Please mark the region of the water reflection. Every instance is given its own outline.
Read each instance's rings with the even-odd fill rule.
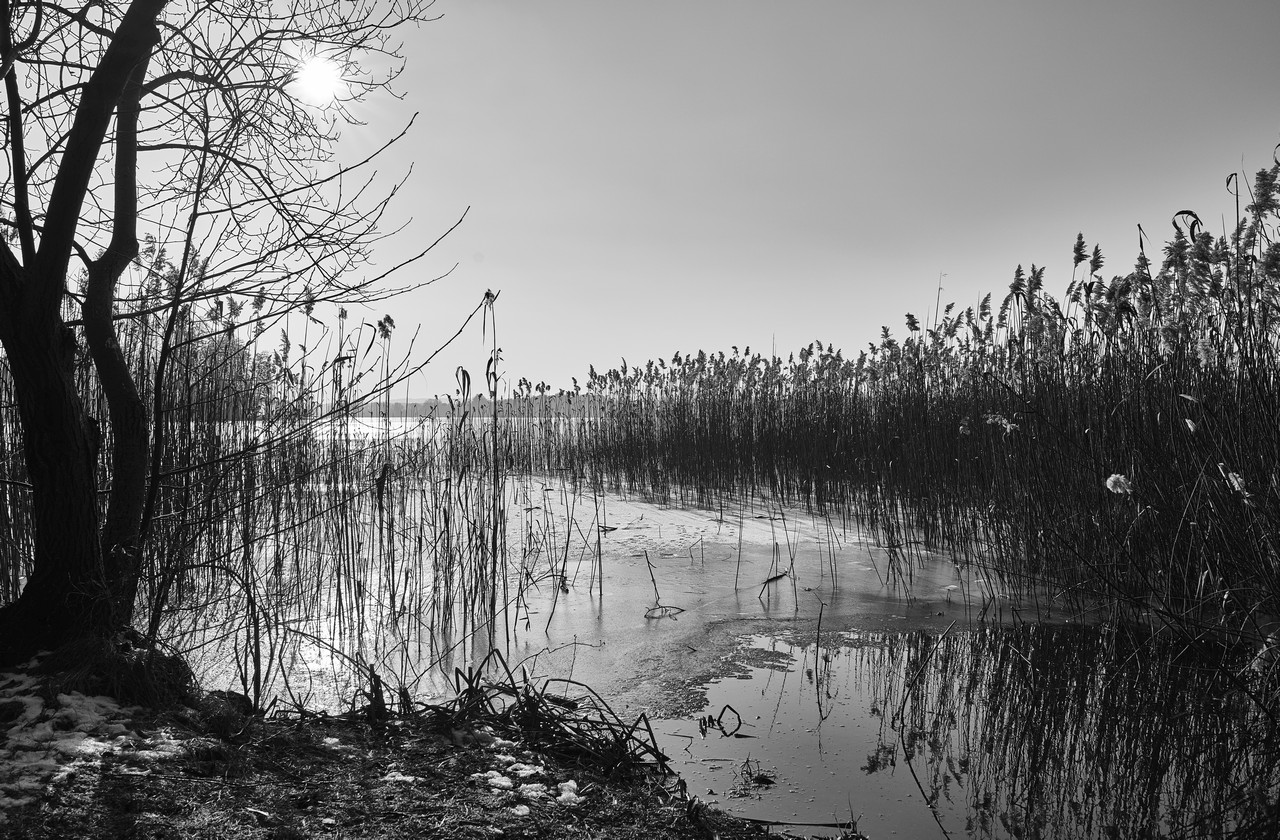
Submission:
[[[815,641],[751,638],[746,679],[726,679],[710,687],[707,714],[718,715],[727,704],[749,724],[732,739],[712,728],[704,739],[690,722],[667,722],[668,745],[693,791],[749,816],[811,825],[860,817],[859,828],[871,835],[1020,838],[1277,837],[1280,768],[1276,726],[1248,699],[1254,672],[1210,667],[1205,658],[1169,640],[1135,644],[1127,633],[1070,626],[981,627],[963,631],[957,626],[945,633],[850,632]],[[777,786],[750,790],[747,798],[726,799],[748,758],[776,777]]]

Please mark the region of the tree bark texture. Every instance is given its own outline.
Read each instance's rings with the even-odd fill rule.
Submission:
[[[0,244],[0,338],[10,365],[23,433],[35,533],[32,573],[18,600],[0,610],[0,664],[20,661],[34,652],[88,636],[106,637],[129,625],[138,581],[137,525],[145,492],[146,418],[133,380],[124,364],[111,322],[115,283],[136,252],[136,136],[137,90],[159,35],[155,24],[166,0],[135,0],[128,6],[101,60],[83,88],[39,229],[39,244],[32,254],[29,233],[37,229],[32,216],[15,219],[24,246],[22,263],[6,245]],[[123,453],[115,458],[127,468],[113,481],[111,512],[106,532],[100,529],[95,468],[99,441],[74,385],[75,337],[60,315],[82,205],[114,119],[115,123],[116,228],[107,252],[91,264],[86,328]],[[7,83],[11,131],[22,137],[14,86]],[[21,142],[10,140],[14,171],[25,170]],[[15,197],[15,207],[25,206],[26,194]],[[26,181],[16,177],[15,186],[24,191]]]
[[[106,585],[100,545],[94,462],[96,451],[95,435],[89,429],[73,376],[74,338],[58,317],[53,324],[24,324],[17,330],[9,316],[0,331],[10,363],[24,436],[24,450],[32,492],[32,515],[35,526],[33,571],[18,601],[0,610],[0,661],[16,661],[84,635],[108,632],[114,623],[112,600]]]
[[[90,264],[82,313],[86,341],[108,406],[112,441],[111,482],[106,519],[101,538],[101,549],[106,562],[107,584],[113,597],[117,619],[124,625],[130,622],[139,584],[141,523],[146,496],[149,455],[147,414],[139,391],[117,338],[113,321],[117,282],[131,261],[137,256],[137,128],[141,91],[149,63],[145,56],[133,69],[120,101],[116,123],[116,149],[112,240],[102,256]]]

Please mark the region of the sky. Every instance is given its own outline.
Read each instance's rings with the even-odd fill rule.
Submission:
[[[1236,208],[1225,178],[1269,166],[1280,135],[1280,7],[1277,0],[1048,2],[857,0],[436,0],[437,20],[406,33],[403,99],[372,97],[357,110],[368,125],[349,133],[346,144],[355,150],[417,115],[413,130],[383,167],[413,167],[399,208],[407,229],[377,255],[383,266],[436,238],[469,207],[466,220],[404,279],[433,277],[457,265],[449,277],[385,307],[403,335],[420,328],[419,348],[435,348],[492,289],[503,380],[512,387],[522,377],[560,389],[596,370],[690,352],[744,348],[786,356],[817,339],[855,355],[887,326],[901,337],[907,312],[931,318],[936,300],[974,306],[987,291],[1000,298],[1019,264],[1046,266],[1046,289],[1059,296],[1072,278],[1071,250],[1078,232],[1103,249],[1105,277],[1130,272],[1137,254],[1137,224],[1162,245],[1177,211],[1192,208],[1216,234],[1229,227]],[[458,364],[481,381],[493,332],[472,329],[409,386],[414,396],[453,392]]]

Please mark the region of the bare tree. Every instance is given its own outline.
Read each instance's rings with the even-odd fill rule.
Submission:
[[[35,532],[31,571],[20,598],[0,609],[0,663],[84,637],[109,639],[131,627],[163,440],[155,415],[164,407],[147,403],[119,343],[118,327],[125,318],[161,317],[169,347],[182,307],[232,296],[252,301],[242,320],[266,324],[318,302],[369,302],[402,291],[386,282],[389,273],[426,254],[430,246],[393,268],[373,273],[368,260],[389,202],[403,182],[380,186],[370,166],[376,155],[342,164],[336,155],[341,127],[354,123],[358,105],[371,92],[388,91],[403,67],[396,38],[403,27],[427,21],[430,2],[383,0],[304,0],[286,3],[141,0],[61,4],[0,1],[0,59],[6,98],[4,149],[7,166],[0,199],[6,225],[0,252],[0,340],[10,365],[22,429]],[[110,419],[103,433],[78,394],[73,368],[82,336],[105,397]],[[175,266],[166,283],[158,284],[138,258],[142,235]],[[110,437],[109,496],[104,519],[99,512],[95,474],[104,434]],[[307,75],[323,76],[323,89],[304,89]],[[162,353],[153,375],[163,383],[166,356]]]

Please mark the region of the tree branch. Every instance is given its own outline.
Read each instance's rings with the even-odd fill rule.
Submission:
[[[8,109],[9,135],[11,150],[11,165],[14,182],[13,186],[14,224],[17,230],[24,264],[30,265],[35,255],[33,221],[30,211],[29,188],[22,119],[22,104],[15,71],[10,69],[4,77]]]
[[[7,77],[19,57],[37,42],[42,27],[44,6],[40,2],[35,3],[36,16],[31,31],[27,37],[15,44],[12,40],[13,11],[10,2],[0,2],[0,14],[3,18],[3,51],[0,55],[0,77]]]
[[[34,290],[30,304],[38,310],[55,311],[61,304],[66,271],[82,205],[112,117],[135,67],[149,55],[159,36],[155,23],[167,0],[134,0],[125,13],[117,30],[82,93],[48,202],[43,235],[34,263],[33,275],[41,279],[41,286]]]

